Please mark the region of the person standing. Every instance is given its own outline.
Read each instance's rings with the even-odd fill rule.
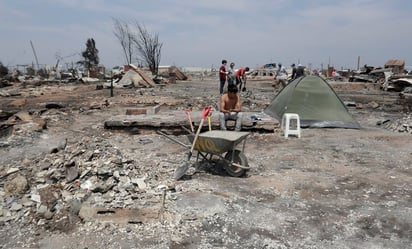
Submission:
[[[242,67],[238,69],[235,74],[236,80],[236,85],[239,85],[239,90],[246,91],[246,72],[248,72],[250,70],[249,67],[245,67],[245,68]],[[243,87],[242,89],[242,85],[244,83]]]
[[[292,69],[291,81],[293,81],[296,77],[297,70],[295,64],[294,63],[291,65]]]
[[[220,67],[219,71],[220,87],[220,94],[223,94],[224,88],[225,85],[228,72],[226,70],[227,61],[226,60],[222,60],[222,65]]]
[[[283,67],[281,63],[278,63],[278,69],[276,75],[276,80],[283,86],[281,87],[285,87],[287,84],[287,80],[286,82],[287,77],[287,73],[285,68]]]
[[[236,85],[232,84],[233,85],[228,85],[228,92],[221,96],[219,117],[221,130],[226,130],[226,120],[236,120],[235,131],[240,131],[242,127],[242,121],[243,117],[241,101],[240,96],[238,93],[238,89]]]
[[[297,78],[301,77],[305,75],[304,71],[304,67],[300,64],[299,63],[296,71],[296,78]]]
[[[235,68],[234,70],[235,63],[233,62],[231,62],[229,66],[228,72],[227,76],[228,86],[234,84],[235,84]]]

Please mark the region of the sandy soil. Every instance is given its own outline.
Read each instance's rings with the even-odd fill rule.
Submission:
[[[343,129],[304,129],[301,138],[292,137],[285,139],[278,128],[273,132],[253,132],[247,138],[245,154],[252,169],[243,178],[230,177],[220,168],[220,164],[194,163],[182,180],[174,182],[172,178],[174,169],[186,161],[186,149],[149,130],[136,136],[136,131],[116,131],[104,129],[103,122],[112,115],[124,114],[126,107],[143,104],[163,104],[161,112],[167,114],[167,110],[183,110],[188,107],[201,110],[205,104],[215,105],[218,101],[216,80],[197,81],[193,80],[151,89],[115,89],[113,98],[108,89],[96,90],[95,84],[53,84],[38,86],[25,86],[17,85],[1,90],[16,94],[10,97],[0,97],[1,110],[14,113],[20,110],[27,110],[34,116],[38,115],[47,121],[47,129],[34,132],[17,121],[15,125],[2,131],[0,153],[2,172],[13,167],[21,168],[31,186],[36,185],[37,164],[52,147],[67,138],[67,151],[74,151],[80,140],[88,139],[98,144],[105,144],[121,152],[123,157],[132,159],[135,169],[146,176],[148,188],[138,196],[135,202],[157,210],[162,204],[162,193],[158,187],[164,185],[168,187],[160,217],[149,221],[124,223],[74,219],[64,228],[40,225],[28,210],[18,218],[0,222],[0,248],[216,248],[409,248],[412,243],[412,151],[411,134],[400,133],[377,126],[379,121],[396,119],[405,115],[396,103],[396,95],[357,85],[336,87],[339,95],[346,101],[353,101],[363,105],[363,109],[349,109],[362,126],[361,130]],[[248,82],[248,91],[242,98],[246,111],[261,111],[275,95],[271,82]],[[4,190],[6,178],[0,179],[3,218],[10,198]],[[63,103],[62,109],[46,109],[45,104],[50,102]],[[380,106],[371,108],[367,104],[373,101]],[[81,204],[94,204],[90,197]],[[175,136],[183,142],[186,136]],[[22,195],[15,195],[14,199],[19,201]],[[109,201],[105,204],[111,207],[114,203]]]

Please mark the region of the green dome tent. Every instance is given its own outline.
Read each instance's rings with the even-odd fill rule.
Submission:
[[[346,128],[359,129],[361,128],[359,124],[348,111],[345,105],[332,88],[325,80],[317,76],[303,76],[291,82],[284,88],[279,93],[272,101],[268,107],[264,111],[264,112],[280,121],[284,113],[297,113],[300,118],[300,123],[302,128],[310,127],[325,128]]]

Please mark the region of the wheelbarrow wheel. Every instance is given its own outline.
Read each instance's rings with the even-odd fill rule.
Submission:
[[[248,164],[246,156],[239,150],[235,150],[233,151],[228,151],[225,156],[225,160],[227,160],[225,167],[226,172],[231,176],[236,177],[240,177],[244,175],[246,173],[247,169],[241,168],[231,164],[232,160],[232,155],[233,157],[233,163],[239,164],[246,167],[248,166]]]

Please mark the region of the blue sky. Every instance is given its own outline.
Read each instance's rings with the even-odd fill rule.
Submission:
[[[266,63],[281,62],[285,65],[299,62],[307,67],[311,62],[312,68],[326,67],[328,63],[338,68],[356,68],[359,55],[361,65],[383,66],[387,60],[397,58],[406,60],[407,65],[412,65],[412,1],[404,0],[347,0],[343,1],[323,0],[202,0],[156,0],[150,1],[130,0],[0,0],[0,62],[7,66],[13,66],[19,64],[31,64],[35,61],[30,42],[32,40],[40,64],[56,64],[58,54],[64,58],[64,64],[80,60],[80,52],[85,49],[86,39],[93,38],[96,42],[101,63],[108,67],[124,64],[125,60],[120,46],[113,33],[113,18],[129,21],[137,21],[145,25],[150,32],[159,34],[159,40],[163,43],[161,65],[218,67],[222,59],[235,62],[237,66],[248,66],[253,68]]]

